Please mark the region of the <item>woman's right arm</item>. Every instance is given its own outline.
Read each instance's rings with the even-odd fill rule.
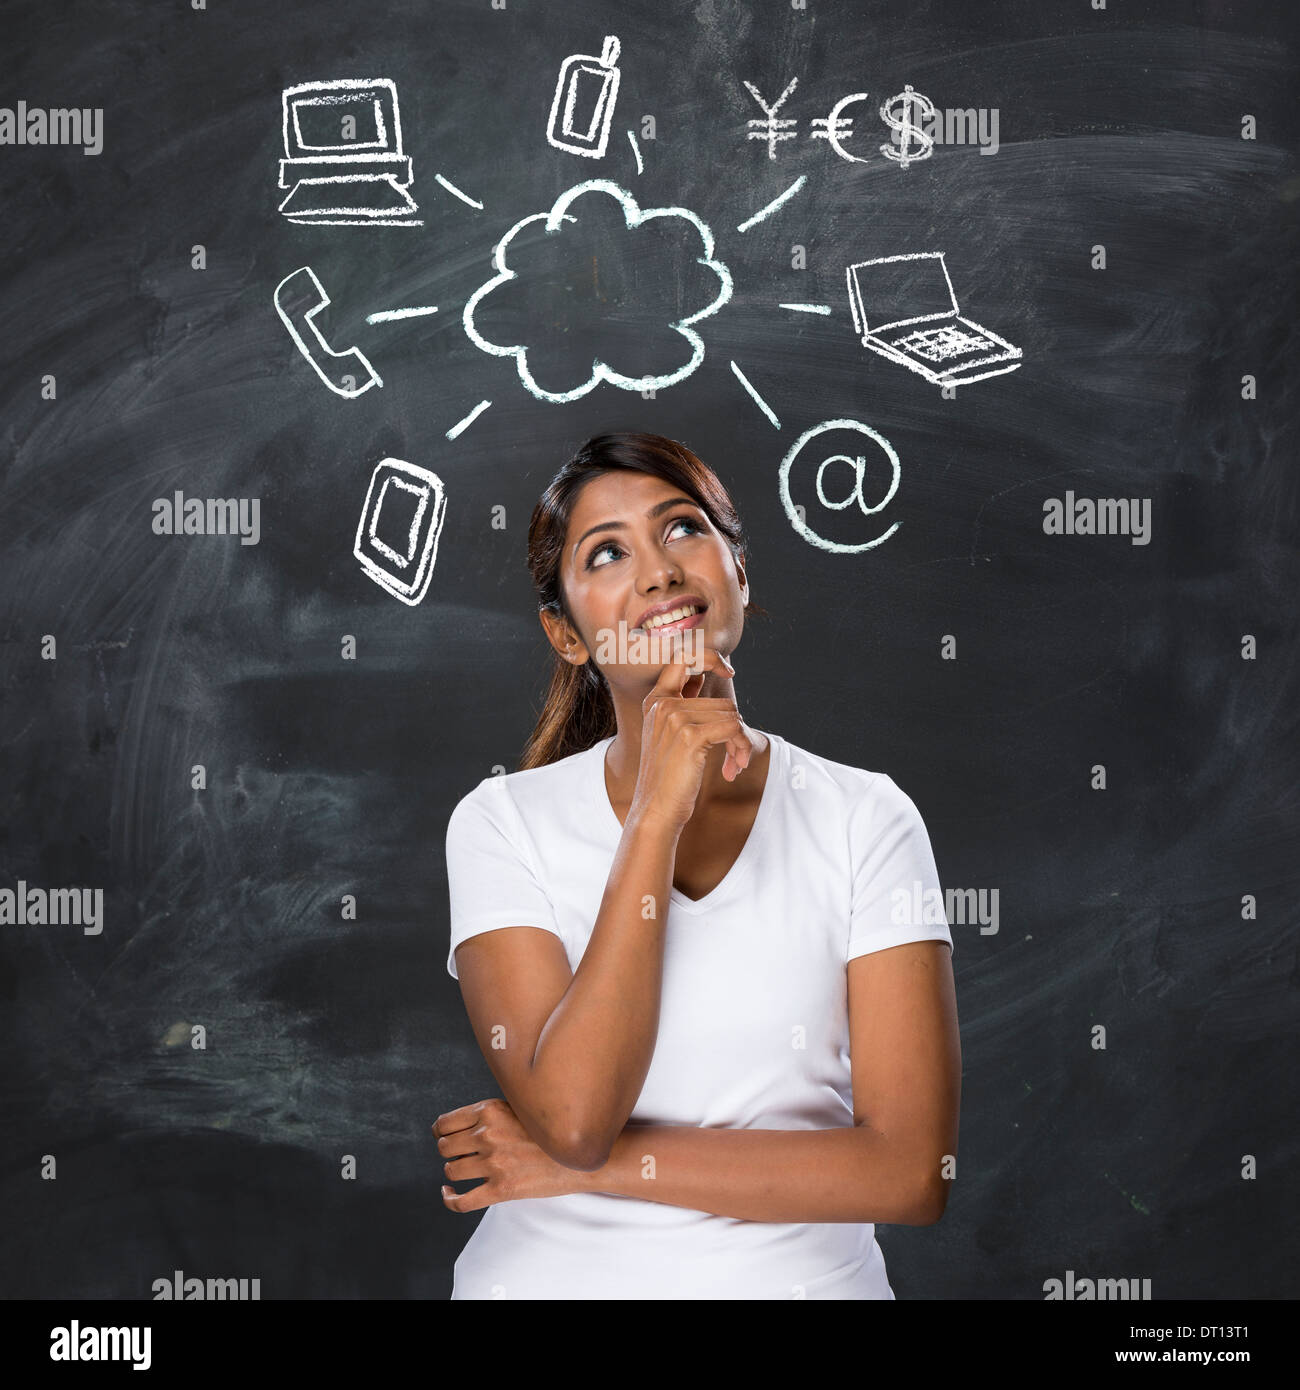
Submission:
[[[638,783],[588,944],[575,971],[571,971],[561,941],[547,929],[523,926],[488,931],[464,940],[455,953],[463,999],[481,1049],[510,1106],[536,1143],[559,1163],[589,1172],[602,1166],[635,1107],[653,1055],[659,1017],[665,932],[678,840],[695,804],[710,747],[727,742],[737,768],[748,763],[750,747],[734,701],[666,696],[665,690],[682,690],[687,668],[678,662],[666,667],[646,701]],[[704,664],[724,671],[724,659],[710,650]]]

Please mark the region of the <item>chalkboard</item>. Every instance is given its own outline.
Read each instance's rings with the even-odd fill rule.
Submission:
[[[532,0],[92,3],[6,5],[0,161],[3,192],[3,790],[0,893],[6,1136],[0,1288],[8,1297],[156,1299],[174,1277],[248,1280],[243,1297],[442,1299],[476,1218],[446,1211],[431,1124],[441,1112],[497,1093],[450,977],[443,835],[452,806],[482,778],[517,768],[551,665],[524,559],[529,512],[555,471],[593,433],[641,429],[682,441],[719,472],[745,523],[756,620],[737,651],[737,692],[746,720],[833,760],[889,773],[922,810],[945,889],[978,891],[997,919],[952,921],[964,1067],[960,1169],[942,1222],[879,1231],[899,1299],[1042,1299],[1051,1279],[1149,1278],[1155,1299],[1294,1297],[1289,1091],[1296,1033],[1296,206],[1295,22],[1290,7],[1132,2],[856,5],[827,0],[632,0],[569,7]]]

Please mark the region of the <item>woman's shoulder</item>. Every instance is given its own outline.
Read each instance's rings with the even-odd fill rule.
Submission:
[[[845,815],[904,812],[916,809],[910,797],[887,772],[836,759],[784,739],[788,763],[787,774],[792,786],[820,793],[823,802],[832,804]]]
[[[786,755],[792,777],[802,777],[806,783],[810,777],[828,786],[852,793],[860,793],[886,774],[866,767],[836,759],[794,742],[782,735],[775,735],[785,743]]]
[[[489,817],[509,816],[512,812],[525,814],[568,803],[576,797],[584,784],[590,761],[609,740],[604,740],[589,748],[541,766],[509,772],[494,770],[463,794],[453,811],[453,817],[463,807],[472,808]]]

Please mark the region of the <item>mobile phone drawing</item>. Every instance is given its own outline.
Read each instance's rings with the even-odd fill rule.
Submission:
[[[356,533],[353,552],[366,574],[390,594],[410,606],[420,603],[428,589],[436,559],[437,545],[445,515],[446,497],[441,479],[430,470],[388,456],[374,467]]]
[[[583,156],[601,158],[605,152],[620,80],[620,69],[616,66],[621,43],[616,36],[605,36],[601,55],[572,55],[562,64],[555,89],[547,131],[548,142],[554,147]]]

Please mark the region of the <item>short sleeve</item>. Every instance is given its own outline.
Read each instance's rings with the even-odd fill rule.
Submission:
[[[944,897],[927,831],[916,805],[887,774],[878,773],[850,814],[850,842],[852,861],[852,903],[846,960],[917,940],[942,940],[952,949],[953,944],[944,908]]]
[[[457,946],[470,937],[489,930],[513,926],[533,926],[548,930],[564,941],[549,898],[537,874],[523,834],[522,823],[502,777],[486,778],[454,807],[446,832],[446,864],[449,892],[450,944],[446,967],[451,977],[458,979],[454,956]]]

